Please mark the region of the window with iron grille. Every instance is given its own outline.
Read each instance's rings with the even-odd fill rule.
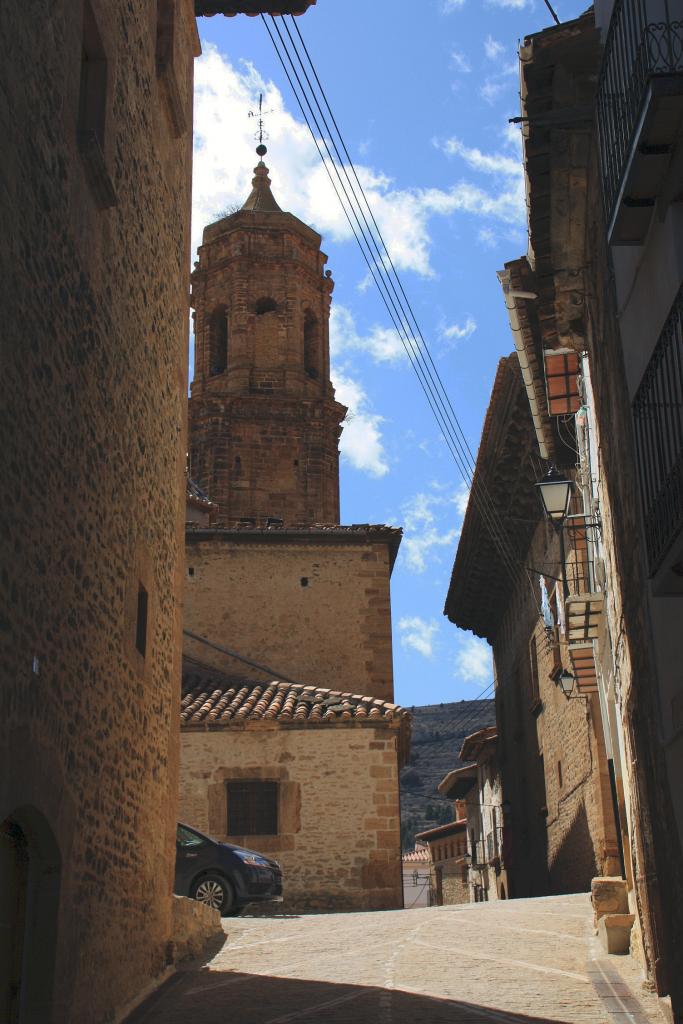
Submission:
[[[234,836],[257,835],[278,835],[278,783],[272,781],[250,780],[240,780],[226,782],[228,835]]]

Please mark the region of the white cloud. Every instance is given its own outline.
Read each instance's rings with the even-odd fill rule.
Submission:
[[[463,482],[453,499],[459,514],[464,517],[470,497],[470,490]]]
[[[442,144],[443,151],[450,155],[459,156],[473,169],[486,174],[513,177],[520,177],[522,173],[521,161],[502,153],[484,153],[479,148],[466,146],[457,137],[452,137]]]
[[[465,0],[443,0],[442,9],[444,13],[451,13],[454,11],[459,9],[464,6]]]
[[[282,95],[274,83],[265,81],[252,64],[243,63],[236,67],[211,44],[205,44],[203,54],[195,63],[195,132],[193,176],[193,246],[200,244],[203,227],[217,218],[224,210],[241,206],[249,193],[255,159],[252,121],[244,113],[256,107],[259,92],[263,92],[265,108],[270,110],[267,162],[271,170],[274,196],[282,208],[290,211],[336,242],[352,240],[352,232],[328,178],[308,129],[286,109]],[[434,276],[430,261],[431,241],[429,219],[463,213],[489,220],[516,223],[523,221],[524,211],[510,189],[491,189],[463,180],[448,188],[399,188],[381,171],[359,163],[355,167],[397,269],[412,271],[424,277]]]
[[[431,658],[433,654],[433,646],[434,638],[439,629],[439,623],[433,620],[429,623],[418,616],[400,618],[398,627],[401,634],[400,641],[402,646],[412,648],[427,658]]]
[[[488,104],[493,105],[496,101],[506,90],[506,84],[495,78],[487,78],[484,82],[480,89],[480,95]]]
[[[491,35],[488,35],[484,42],[484,49],[486,57],[491,60],[496,60],[504,51],[504,45],[493,39]]]
[[[533,0],[486,0],[490,5],[503,8],[520,10],[529,7],[533,7]]]
[[[497,237],[495,233],[491,228],[483,227],[478,231],[477,238],[480,244],[485,248],[489,249],[494,247],[497,243]]]
[[[511,79],[518,77],[519,71],[517,62],[513,61],[494,74],[487,76],[480,90],[480,94],[484,100],[492,106],[500,96],[506,95],[509,102],[513,100],[513,95],[516,101],[516,96],[511,87]]]
[[[253,123],[244,113],[257,105],[259,92],[263,93],[265,107],[271,111],[268,121],[269,153],[266,160],[271,170],[273,193],[279,204],[336,241],[352,239],[352,232],[307,128],[286,109],[282,95],[274,83],[265,81],[253,65],[246,63],[236,67],[211,44],[205,44],[203,55],[195,63],[195,128],[193,182],[193,247],[200,242],[203,227],[217,218],[223,210],[242,205],[249,193],[253,167],[257,159],[254,152]],[[369,167],[357,163],[356,170],[396,267],[429,276],[433,273],[429,264],[430,237],[427,222],[430,211],[422,208],[418,191],[394,189],[390,178]]]
[[[420,492],[403,505],[402,510],[404,522],[404,537],[401,549],[402,556],[408,569],[417,573],[424,572],[429,561],[438,559],[439,549],[446,549],[452,552],[459,533],[459,528],[451,526],[448,506],[455,502],[455,496],[450,497],[441,493],[433,493]],[[444,524],[439,521],[443,518],[450,520]]]
[[[376,477],[384,476],[389,470],[383,446],[380,426],[384,417],[371,411],[366,393],[358,382],[347,376],[343,370],[333,367],[331,373],[337,400],[348,407],[348,411],[340,441],[341,456],[355,468]]]
[[[468,168],[484,177],[493,179],[495,183],[493,190],[489,190],[478,184],[462,182],[449,194],[451,204],[481,217],[511,224],[522,224],[525,219],[525,196],[520,134],[512,134],[508,129],[513,126],[506,125],[502,138],[502,150],[485,152],[477,147],[469,147],[456,137],[435,141],[435,145],[448,156],[460,159]]]
[[[471,66],[466,56],[458,51],[453,51],[451,54],[451,61],[457,70],[463,73],[467,73],[471,72]]]
[[[330,321],[330,356],[334,358],[343,352],[351,350],[365,351],[377,362],[398,362],[407,356],[399,334],[394,330],[375,325],[371,328],[368,334],[363,336],[358,333],[353,315],[349,309],[342,305],[336,304],[332,306]]]
[[[442,328],[440,333],[442,338],[460,340],[470,337],[477,330],[477,324],[473,317],[468,316],[464,325],[455,324]]]
[[[481,685],[490,683],[492,675],[491,650],[488,644],[483,640],[474,636],[468,636],[462,643],[455,659],[456,674],[465,681],[475,682]]]

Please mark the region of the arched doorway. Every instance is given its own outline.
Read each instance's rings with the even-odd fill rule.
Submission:
[[[49,1024],[53,1016],[53,991],[59,898],[60,870],[59,850],[50,826],[42,814],[33,807],[22,807],[6,818],[0,825],[0,1020],[15,1024]]]

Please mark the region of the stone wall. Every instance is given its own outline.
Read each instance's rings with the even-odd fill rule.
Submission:
[[[280,726],[257,723],[240,728],[205,730],[186,726],[181,733],[180,819],[220,840],[235,842],[274,856],[283,866],[285,903],[272,907],[289,912],[387,909],[402,907],[402,884],[398,782],[397,730],[345,722],[315,727]],[[227,836],[226,780],[247,778],[279,782],[278,811],[280,834],[276,836]]]
[[[185,628],[257,662],[262,663],[295,681],[393,701],[393,681],[390,594],[390,553],[387,541],[372,542],[361,531],[351,543],[324,542],[312,536],[261,536],[257,533],[241,537],[220,532],[188,532],[185,598]],[[263,673],[226,658],[204,646],[190,643],[187,652],[220,669],[263,680]]]
[[[175,895],[172,899],[173,927],[173,937],[174,947],[173,952],[174,962],[179,964],[196,958],[218,949],[225,941],[226,936],[223,930],[219,911],[193,899]]]
[[[533,580],[534,594],[528,583],[509,608],[494,646],[498,691],[500,761],[504,796],[511,806],[510,826],[513,848],[508,867],[514,896],[589,891],[593,875],[619,872],[618,851],[598,698],[592,694],[585,699],[566,699],[550,675],[563,661],[557,631],[549,636],[538,616],[540,597],[537,578]],[[527,562],[530,566],[560,564],[556,538],[543,521],[537,528]],[[527,862],[524,851],[532,853]]]
[[[157,2],[57,0],[49,4],[1,4],[0,125],[4,154],[0,168],[0,300],[3,312],[3,344],[1,577],[0,816],[25,838],[34,863],[50,865],[27,881],[35,901],[26,936],[23,994],[32,1020],[93,1024],[106,1020],[164,971],[169,953],[177,775],[177,711],[180,683],[180,598],[182,571],[192,97],[192,64],[198,45],[191,1],[178,1],[163,65],[157,66]],[[148,600],[145,656],[136,647],[140,584]],[[94,66],[82,77],[81,56],[84,42]]]
[[[470,894],[467,865],[464,860],[450,859],[439,865],[442,871],[442,881],[443,905],[466,903],[470,902]]]
[[[614,732],[625,768],[621,793],[630,835],[624,836],[632,861],[626,868],[634,887],[629,896],[631,909],[636,912],[635,945],[642,950],[645,965],[659,992],[669,992],[680,1014],[683,1002],[683,883],[680,876],[681,836],[673,826],[675,801],[680,802],[679,772],[667,771],[667,757],[671,757],[674,744],[662,745],[662,735],[676,731],[673,703],[663,701],[658,682],[653,632],[648,607],[655,600],[649,592],[644,546],[639,518],[640,498],[637,481],[630,400],[620,336],[610,256],[607,249],[598,160],[597,137],[593,136],[588,168],[588,202],[586,224],[586,252],[591,255],[587,278],[587,342],[595,403],[601,517],[604,531],[603,549],[609,586],[606,610],[606,627],[598,649],[603,673],[618,706]],[[680,658],[671,653],[668,672],[680,665]],[[667,642],[680,643],[673,628]],[[654,321],[648,324],[648,334],[655,328]],[[670,605],[675,598],[659,598]]]

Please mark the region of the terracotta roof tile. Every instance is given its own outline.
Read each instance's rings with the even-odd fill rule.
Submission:
[[[183,675],[183,693],[181,705],[181,724],[188,725],[227,726],[240,723],[262,721],[326,723],[344,721],[399,722],[409,717],[407,711],[395,704],[356,694],[344,693],[323,688],[273,681],[262,683],[232,678],[208,667],[191,665],[185,667]]]
[[[402,859],[403,863],[421,863],[428,862],[430,858],[429,850],[427,846],[410,851],[402,855]]]

